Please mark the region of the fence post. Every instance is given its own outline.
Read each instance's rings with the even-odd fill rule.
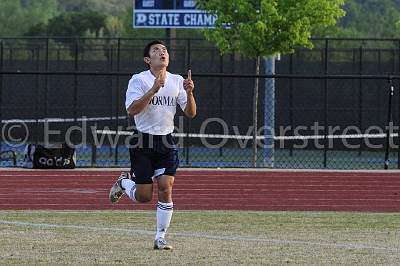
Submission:
[[[114,95],[114,91],[114,75],[109,75],[111,83],[110,86],[111,95],[111,99],[113,99],[113,95],[115,98],[115,106],[110,105],[110,118],[109,125],[113,124],[113,118],[118,109],[118,93],[116,90]],[[114,48],[111,44],[110,61],[108,72],[112,72],[114,67]],[[111,159],[113,156],[113,150],[112,141],[110,141],[109,146],[109,152],[108,157]],[[116,134],[115,136],[116,138],[118,133],[116,127],[115,129]],[[114,164],[116,159],[115,154],[114,156]],[[115,122],[114,125],[115,127]]]
[[[387,123],[386,136],[385,151],[384,168],[385,170],[388,169],[389,165],[389,158],[390,140],[392,129],[392,124],[393,126],[392,119],[392,100],[394,93],[394,88],[391,77],[390,79],[389,77],[389,92],[388,97],[389,95],[388,106]]]
[[[4,61],[4,42],[5,41],[1,40],[0,45],[0,84],[0,127],[1,131],[3,129],[2,124],[3,126],[3,120],[2,122],[3,116],[2,118],[3,110],[2,112],[3,107],[2,103],[3,79]],[[0,138],[0,152],[2,149],[2,138]]]
[[[39,101],[40,93],[40,83],[41,77],[40,75],[36,75],[35,90],[35,98],[34,117],[36,121],[35,124],[35,134],[34,138],[35,140],[35,144],[38,144],[39,140],[40,125],[39,122],[40,117],[39,116],[39,107],[40,99]],[[37,49],[37,55],[36,70],[39,71],[40,71],[40,51],[41,47],[39,44],[39,47]]]
[[[275,78],[266,78],[265,81],[264,107],[264,167],[274,168],[275,152],[274,140],[275,134]],[[264,59],[265,69],[265,75],[275,75],[275,56],[270,56]]]
[[[398,136],[398,155],[397,164],[397,168],[400,169],[400,136]],[[400,40],[398,40],[398,72],[396,73],[400,73]],[[398,106],[398,123],[400,123],[400,106]],[[398,88],[398,105],[400,105],[400,94],[399,90],[400,88]]]
[[[326,76],[324,79],[324,150],[323,163],[323,167],[326,168],[327,166],[327,154],[328,146],[327,148],[328,140],[328,80]],[[328,62],[329,40],[325,38],[325,52],[324,69],[325,75],[328,75]]]
[[[110,96],[111,102],[109,111],[109,125],[115,125],[113,118],[114,114],[115,116],[115,111],[117,103],[116,97],[114,90],[114,77],[113,75],[109,75],[110,86],[109,87],[110,91]],[[112,72],[114,68],[114,44],[115,43],[111,42],[108,51],[108,72]],[[111,161],[111,157],[113,157],[113,152],[111,143],[110,142],[109,148],[109,152],[108,156]],[[114,103],[114,97],[115,99],[115,106],[113,105]],[[100,149],[100,154],[102,150],[103,149]],[[114,162],[115,160],[115,155],[114,157]]]
[[[359,128],[362,132],[362,126],[363,126],[362,122],[363,116],[362,117],[363,101],[362,102],[363,94],[363,81],[360,77],[359,81],[359,99],[358,103],[359,111]],[[359,72],[360,76],[363,74],[363,50],[362,46],[360,46],[359,51]],[[360,148],[358,153],[360,157],[361,155],[363,146],[363,142],[361,138],[360,140]]]
[[[258,78],[259,73],[261,60],[261,56],[258,55],[255,60],[255,71],[257,76],[254,81],[253,95],[252,104],[252,120],[253,124],[252,145],[252,166],[253,168],[257,167],[258,155],[257,139],[258,131],[258,112],[259,90],[259,76]]]
[[[120,95],[119,82],[119,75],[117,76],[116,87],[116,107],[115,112],[116,120],[115,118],[116,124],[116,139],[115,156],[115,165],[118,165],[118,149],[119,143],[118,144],[119,136],[118,138],[119,131],[119,127],[118,129],[119,123],[119,106],[120,102],[119,99]],[[120,68],[120,38],[118,38],[117,43],[117,72],[119,72]]]
[[[184,142],[186,157],[186,165],[188,166],[190,162],[190,151],[189,147],[190,143],[189,133],[190,133],[191,124],[190,119],[185,118],[186,120],[186,137]],[[189,39],[187,39],[187,52],[188,50],[187,57],[188,69],[191,69],[191,40]]]
[[[73,102],[74,100],[73,106],[74,110],[73,111],[74,121],[76,124],[77,118],[77,114],[78,102],[77,104],[78,98],[78,77],[76,73],[79,71],[78,58],[79,54],[78,39],[76,39],[75,44],[75,50],[74,71],[75,71],[74,78],[74,87]]]
[[[396,49],[392,49],[392,64],[393,62],[392,69],[392,75],[396,75]],[[395,111],[393,116],[395,116],[397,111],[397,117],[399,116],[399,112],[400,112],[399,108],[400,100],[399,102],[400,97],[400,93],[397,93],[397,107],[396,104],[394,105]],[[397,167],[399,167],[400,161],[399,163],[399,158],[397,158]],[[399,145],[399,135],[397,138],[397,145]],[[396,81],[395,77],[393,82],[397,82]],[[398,119],[397,124],[399,124],[400,122]],[[393,125],[395,123],[393,120]],[[394,144],[396,144],[395,142],[394,140]],[[392,119],[394,120],[395,118]]]
[[[79,43],[78,39],[75,39],[74,52],[74,72],[75,72],[73,76],[74,77],[73,94],[73,106],[72,104],[73,112],[73,125],[75,126],[79,126],[77,125],[78,107],[78,77],[77,73],[79,70]],[[78,135],[74,131],[74,134],[71,134],[71,140],[74,145],[76,138],[75,136]],[[66,126],[65,130],[64,135],[68,129]]]
[[[44,117],[47,118],[48,108],[48,75],[45,75],[44,94]],[[46,39],[46,43],[45,60],[45,71],[48,72],[49,70],[49,37],[47,37]]]
[[[223,119],[222,118],[222,114],[223,98],[223,79],[221,76],[219,80],[220,81],[219,92],[219,118]],[[224,70],[223,65],[223,57],[224,56],[220,55],[220,73],[223,73]],[[220,147],[219,150],[219,156],[222,157],[223,155],[223,147]],[[223,130],[221,127],[221,134],[223,134]]]
[[[293,104],[293,78],[290,78],[289,81],[289,119],[291,136],[294,136],[294,128],[293,109],[294,105]],[[290,54],[289,59],[289,71],[290,75],[293,75],[293,54]],[[289,141],[289,146],[290,156],[293,156],[293,141]]]

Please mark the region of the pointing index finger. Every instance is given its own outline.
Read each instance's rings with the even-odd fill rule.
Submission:
[[[188,78],[186,79],[191,80],[191,71],[189,68],[188,72],[188,76],[187,74]]]

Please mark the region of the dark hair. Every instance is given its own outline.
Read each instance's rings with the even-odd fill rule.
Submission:
[[[152,41],[145,46],[144,51],[144,57],[150,57],[150,54],[149,54],[151,46],[155,45],[156,44],[160,44],[165,46],[165,43],[163,41],[159,40],[156,40]]]

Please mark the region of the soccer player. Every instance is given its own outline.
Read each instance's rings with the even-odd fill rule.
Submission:
[[[131,168],[130,173],[122,173],[110,190],[109,198],[112,203],[116,203],[124,193],[134,202],[144,203],[152,200],[153,190],[153,181],[157,180],[158,190],[158,201],[156,213],[157,223],[157,229],[154,244],[154,249],[165,250],[173,249],[165,240],[165,235],[169,227],[173,212],[172,189],[177,168],[179,163],[178,152],[171,134],[174,128],[174,119],[177,103],[187,116],[193,118],[196,114],[196,103],[193,95],[194,83],[191,77],[190,69],[186,79],[179,75],[172,74],[167,71],[169,60],[168,50],[162,41],[156,40],[147,44],[144,49],[144,61],[148,66],[148,70],[132,76],[127,89],[125,106],[129,117],[134,117],[136,129],[130,142],[130,154]]]

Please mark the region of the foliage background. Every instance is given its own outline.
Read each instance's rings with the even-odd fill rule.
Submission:
[[[0,36],[4,37],[62,35],[86,37],[132,37],[151,38],[155,37],[162,38],[166,37],[166,31],[162,29],[132,29],[132,0],[1,0],[0,5]],[[400,30],[400,0],[346,0],[344,7],[346,15],[340,19],[336,25],[323,29],[317,27],[313,29],[313,36],[322,37],[328,36],[343,37],[381,37],[394,38],[399,36]],[[203,37],[199,30],[177,29],[176,36],[181,38],[188,37]],[[76,24],[82,27],[72,27],[65,22],[72,18],[76,19]],[[98,26],[89,26],[94,24]]]

